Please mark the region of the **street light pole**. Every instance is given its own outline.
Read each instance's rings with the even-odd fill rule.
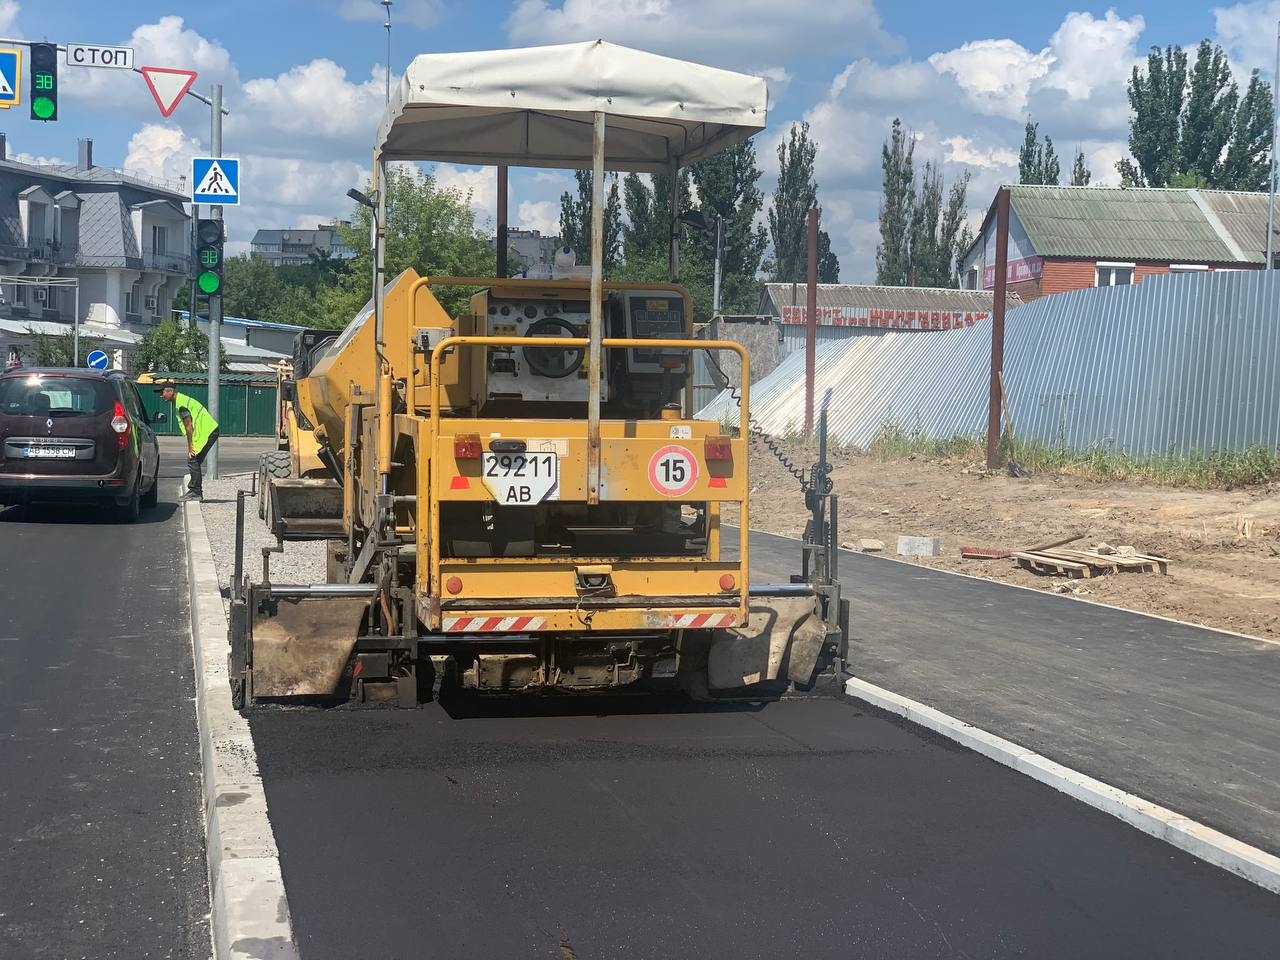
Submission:
[[[208,371],[208,411],[214,421],[218,422],[220,402],[220,371],[221,361],[220,328],[222,316],[222,299],[220,289],[218,294],[209,298]],[[214,158],[222,157],[222,84],[214,84],[211,93],[211,153]],[[218,456],[217,444],[212,444],[206,461],[207,476],[213,480],[219,479]],[[219,223],[220,230],[223,213],[222,204],[210,204],[210,217]]]
[[[384,25],[386,32],[387,49],[386,54],[385,81],[385,102],[389,103],[390,95],[391,60],[391,12],[392,0],[380,0],[381,5],[385,8],[386,19]]]
[[[1266,243],[1266,256],[1267,260],[1265,269],[1271,270],[1275,267],[1273,251],[1276,194],[1277,148],[1275,141],[1276,127],[1276,111],[1280,104],[1280,20],[1277,24],[1276,67],[1272,77],[1273,102],[1272,143],[1271,147],[1269,192],[1268,223]]]
[[[723,230],[724,222],[723,217],[717,215],[716,223],[714,272],[713,299],[713,316],[719,315],[721,308],[721,290],[723,243]]]

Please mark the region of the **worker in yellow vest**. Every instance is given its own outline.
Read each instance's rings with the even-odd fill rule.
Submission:
[[[177,411],[179,427],[187,442],[190,479],[187,492],[182,500],[202,500],[202,464],[219,437],[219,426],[205,406],[188,395],[177,391],[172,383],[163,383],[160,388],[161,397],[167,402],[173,403]]]

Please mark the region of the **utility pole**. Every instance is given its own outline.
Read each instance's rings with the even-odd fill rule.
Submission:
[[[385,88],[385,102],[389,104],[390,94],[391,60],[391,12],[392,0],[380,0],[380,4],[384,7],[386,19],[384,25],[386,32],[386,47]]]
[[[808,212],[808,243],[806,325],[805,428],[805,437],[812,436],[814,422],[814,403],[816,368],[817,292],[817,254],[819,230],[819,209],[813,206]]]
[[[722,256],[723,252],[723,228],[724,222],[723,217],[717,215],[716,223],[714,271],[713,302],[713,316],[719,316],[721,309]]]
[[[1007,299],[1008,241],[1010,217],[1010,189],[1002,186],[998,191],[996,201],[996,235],[995,268],[992,317],[992,337],[986,454],[987,468],[992,471],[998,468],[1001,431],[1001,399],[1003,391],[1004,334]]]
[[[222,289],[216,295],[209,297],[208,374],[208,410],[214,421],[218,421],[219,409],[221,351],[220,344],[220,326],[222,318]],[[211,155],[216,158],[222,157],[222,84],[214,84],[211,93]],[[219,479],[218,450],[215,443],[210,449],[206,462],[207,475],[211,480]],[[223,217],[222,204],[210,204],[211,219],[221,222]],[[193,319],[195,305],[193,301]]]
[[[1276,65],[1272,80],[1273,98],[1272,142],[1270,154],[1269,208],[1266,246],[1266,270],[1273,270],[1275,266],[1273,249],[1274,245],[1275,210],[1276,198],[1277,148],[1275,140],[1276,128],[1276,112],[1280,107],[1280,20],[1277,24]]]

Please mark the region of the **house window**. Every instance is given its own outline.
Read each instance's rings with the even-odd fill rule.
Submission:
[[[1133,282],[1135,263],[1110,263],[1098,262],[1096,268],[1095,285],[1100,287],[1109,286],[1131,285]]]
[[[151,248],[153,253],[158,254],[162,254],[167,253],[167,227],[163,226],[153,225],[151,229]]]
[[[978,290],[978,269],[976,266],[969,269],[966,276],[965,288],[971,290]]]
[[[20,306],[26,305],[27,301],[27,293],[26,286],[22,284],[17,284],[14,286],[13,303]]]
[[[125,292],[125,314],[131,314],[135,313],[135,295],[132,288]]]

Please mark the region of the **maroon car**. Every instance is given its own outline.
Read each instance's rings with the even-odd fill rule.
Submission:
[[[131,522],[137,519],[141,508],[155,506],[158,496],[159,448],[135,385],[120,371],[100,371],[84,369],[20,368],[0,373],[0,505],[52,501],[94,502],[115,509],[120,519]]]

